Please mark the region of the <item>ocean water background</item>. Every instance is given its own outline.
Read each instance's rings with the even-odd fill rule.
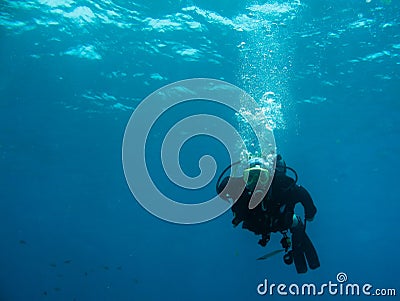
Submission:
[[[398,0],[336,1],[152,1],[82,1],[64,0],[8,1],[0,2],[0,219],[1,223],[0,300],[253,300],[266,298],[306,300],[306,297],[258,296],[256,288],[265,278],[274,283],[325,283],[336,280],[338,272],[346,272],[350,283],[370,283],[377,288],[399,288],[400,261],[396,255],[400,242],[398,232],[398,186],[399,152],[400,4]],[[269,110],[279,151],[300,176],[299,182],[309,190],[318,208],[318,214],[307,230],[319,253],[322,267],[304,275],[297,275],[293,266],[285,266],[279,255],[261,263],[254,258],[279,247],[280,235],[274,235],[267,250],[257,245],[258,238],[248,231],[232,228],[230,212],[204,224],[186,226],[167,223],[149,214],[135,201],[125,181],[121,160],[121,146],[125,127],[136,106],[149,94],[168,83],[195,77],[223,79],[244,89]],[[199,139],[181,149],[183,169],[194,176],[198,171],[198,158],[209,152],[217,159],[219,172],[229,162],[220,144]],[[182,200],[213,196],[215,180],[200,192],[175,191]],[[162,134],[178,116],[172,115],[158,125]],[[162,170],[154,170],[153,178],[165,181]],[[322,300],[341,298],[325,294]],[[266,93],[274,99],[266,102]]]

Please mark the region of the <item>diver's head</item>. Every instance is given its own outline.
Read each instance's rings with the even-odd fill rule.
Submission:
[[[246,184],[247,189],[251,191],[255,191],[255,189],[266,189],[270,176],[269,170],[267,168],[267,164],[265,160],[261,158],[251,158],[248,163],[249,167],[243,171],[243,178]]]

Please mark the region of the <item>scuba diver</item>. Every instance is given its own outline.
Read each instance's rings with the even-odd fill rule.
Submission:
[[[268,190],[268,182],[271,181],[266,162],[263,158],[253,158],[249,160],[248,167],[243,172],[243,177],[226,177],[221,181],[222,176],[232,165],[227,167],[218,179],[216,189],[219,196],[225,200],[235,201],[231,208],[234,215],[232,222],[234,228],[243,222],[242,228],[248,230],[262,236],[258,242],[261,246],[265,247],[270,239],[271,233],[282,232],[281,244],[285,252],[284,262],[289,265],[294,262],[297,273],[307,273],[307,262],[310,269],[317,269],[320,265],[318,255],[310,239],[306,233],[306,222],[313,220],[317,210],[310,195],[305,188],[297,184],[297,172],[286,165],[281,155],[277,155],[275,173],[270,186]],[[261,192],[260,202],[254,209],[248,209],[251,196]],[[300,202],[304,208],[305,216],[304,224],[301,218],[294,213],[295,205]],[[295,180],[287,175],[287,169],[295,174]],[[267,255],[258,259],[266,259]],[[289,230],[291,234],[291,239],[288,235]],[[270,253],[275,254],[280,251]]]

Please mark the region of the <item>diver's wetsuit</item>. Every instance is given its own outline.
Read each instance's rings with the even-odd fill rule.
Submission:
[[[221,192],[228,192],[233,199],[237,200],[231,208],[234,214],[233,225],[236,226],[242,222],[242,227],[251,231],[258,235],[262,235],[265,243],[269,240],[269,236],[271,232],[282,232],[290,229],[292,234],[293,254],[296,267],[298,273],[304,273],[308,270],[305,261],[305,256],[312,270],[320,266],[317,254],[310,240],[305,232],[305,226],[298,217],[296,225],[293,224],[294,208],[297,203],[301,203],[304,208],[306,220],[312,220],[316,214],[317,210],[310,195],[304,187],[295,184],[293,179],[285,175],[274,176],[270,189],[267,194],[259,205],[253,209],[248,208],[249,202],[253,193],[246,188],[242,178],[231,178],[227,177],[222,180],[217,190],[221,198],[228,199],[228,197]],[[245,187],[243,192],[239,195],[237,188],[235,196],[235,187]],[[229,179],[229,187],[226,186]]]

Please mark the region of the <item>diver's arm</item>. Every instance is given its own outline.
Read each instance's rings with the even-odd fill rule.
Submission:
[[[317,210],[311,197],[307,190],[303,187],[298,185],[296,185],[295,192],[296,196],[295,196],[298,201],[303,205],[305,213],[305,219],[309,221],[313,220]]]

